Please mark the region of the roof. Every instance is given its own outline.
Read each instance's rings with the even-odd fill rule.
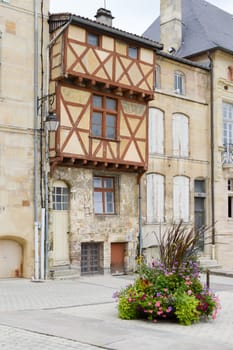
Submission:
[[[60,13],[56,14],[51,14],[49,17],[50,32],[56,30],[68,22],[74,24],[94,30],[95,30],[101,33],[108,34],[114,37],[132,42],[136,43],[150,49],[155,50],[160,50],[164,47],[161,43],[157,42],[152,39],[130,33],[124,31],[90,19],[76,15],[68,13]]]
[[[182,0],[182,42],[181,46],[175,55],[179,57],[189,57],[202,52],[219,48],[228,51],[233,52],[233,19],[232,15],[203,0]],[[160,17],[158,17],[149,27],[144,33],[143,36],[156,41],[160,41]]]

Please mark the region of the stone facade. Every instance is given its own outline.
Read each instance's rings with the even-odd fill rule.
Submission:
[[[34,268],[34,196],[33,192],[34,184],[34,91],[34,16],[33,1],[13,1],[0,3],[0,128],[0,244],[0,277],[32,277]],[[44,10],[48,15],[48,1],[44,1],[45,5]],[[41,8],[38,4],[38,13]],[[45,23],[45,32],[48,29]]]
[[[204,202],[205,218],[205,224],[210,226],[211,222],[210,203],[211,198],[210,185],[210,151],[209,147],[210,139],[209,124],[210,126],[209,107],[209,73],[208,69],[203,69],[190,63],[164,55],[158,53],[156,64],[160,67],[157,79],[159,79],[159,88],[155,88],[155,99],[150,102],[150,110],[160,111],[163,116],[163,126],[161,130],[163,134],[163,149],[151,151],[150,146],[150,142],[153,143],[153,139],[159,137],[155,129],[151,130],[151,137],[149,138],[149,164],[147,172],[143,177],[142,181],[143,215],[143,246],[144,254],[149,262],[156,254],[156,249],[157,245],[156,234],[163,232],[175,221],[174,214],[174,188],[173,183],[174,177],[179,176],[187,178],[189,182],[188,217],[184,220],[187,225],[194,226],[195,220],[195,180],[199,180],[204,181],[206,189]],[[148,190],[147,178],[150,173],[164,177],[162,192],[157,200],[164,203],[162,209],[163,213],[162,217],[154,217],[151,223],[148,219],[148,205],[152,203],[147,202]],[[180,114],[188,119],[187,153],[182,156],[182,154],[174,154],[174,131],[173,118],[175,114]],[[177,94],[174,90],[174,73],[177,71],[182,72],[184,79],[184,90],[183,94]],[[203,253],[209,255],[209,246],[206,245]],[[149,122],[149,128],[154,126]],[[155,186],[155,192],[160,190]],[[184,219],[181,214],[180,219]]]
[[[61,168],[57,168],[54,174],[50,185],[51,191],[50,203],[52,203],[52,185],[57,180],[62,180],[68,185],[70,193],[70,201],[68,213],[69,230],[69,234],[68,238],[70,250],[69,255],[69,260],[72,267],[80,272],[81,260],[81,244],[87,242],[97,242],[102,244],[103,248],[100,264],[101,270],[106,272],[110,272],[111,260],[111,243],[125,243],[124,272],[134,271],[135,265],[135,257],[137,254],[138,230],[138,190],[137,177],[133,174],[129,174],[119,173],[115,174],[104,171],[96,171],[84,169]],[[115,197],[116,215],[95,215],[94,211],[93,196],[93,176],[110,176],[115,178]],[[50,209],[50,250],[49,254],[50,258],[50,268],[54,268],[53,251],[53,242],[54,233],[52,230],[53,212],[51,204]]]

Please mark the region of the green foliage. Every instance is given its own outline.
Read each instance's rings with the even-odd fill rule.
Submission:
[[[136,319],[137,317],[136,304],[128,301],[128,299],[126,296],[122,296],[119,298],[118,309],[118,314],[121,319],[127,319],[125,320]]]
[[[201,235],[210,228],[203,229],[200,231],[190,228],[185,225],[180,220],[179,224],[174,224],[164,233],[157,236],[159,244],[160,256],[160,260],[166,269],[171,270],[175,268],[179,269],[182,264],[189,261],[193,262],[197,260],[198,255],[200,235]]]
[[[197,309],[198,303],[199,303],[197,299],[192,295],[188,295],[185,293],[181,293],[178,291],[175,296],[175,304],[176,306],[175,313],[181,325],[190,325],[194,322],[197,322],[199,319],[199,313]]]
[[[145,265],[140,257],[137,270],[139,276],[133,284],[122,290],[118,294],[118,306],[119,318],[126,319],[146,318],[150,320],[154,320],[166,318],[175,318],[181,325],[190,325],[204,317],[207,318],[212,317],[214,320],[220,307],[219,299],[210,291],[205,289],[200,281],[200,269],[197,260],[197,248],[199,237],[192,228],[188,230],[184,227],[180,224],[171,228],[160,240],[160,259],[154,262],[153,266],[149,267]]]

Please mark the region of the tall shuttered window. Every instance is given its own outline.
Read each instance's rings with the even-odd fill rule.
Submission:
[[[149,111],[149,153],[151,154],[155,153],[162,154],[164,153],[164,114],[161,110],[154,108],[150,108]]]
[[[188,117],[182,114],[173,114],[173,155],[179,157],[188,157],[189,151],[189,128]]]
[[[178,222],[182,219],[185,223],[189,221],[189,211],[190,211],[189,207],[190,199],[190,181],[188,177],[182,176],[175,176],[173,179],[173,212],[174,222]]]
[[[157,223],[164,222],[164,176],[159,174],[152,173],[147,175],[147,223]]]

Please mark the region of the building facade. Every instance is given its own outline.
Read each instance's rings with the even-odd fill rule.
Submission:
[[[51,39],[57,37],[52,47],[50,56],[51,68],[50,94],[55,94],[55,99],[52,107],[59,117],[59,128],[55,135],[50,135],[50,166],[49,199],[50,219],[49,228],[49,249],[48,254],[49,264],[55,277],[64,274],[75,275],[106,272],[121,273],[134,270],[137,252],[139,229],[139,182],[148,165],[148,151],[147,147],[148,129],[148,103],[154,96],[153,86],[154,80],[155,51],[162,48],[161,44],[116,29],[111,26],[112,15],[107,9],[98,9],[96,22],[77,16],[57,14],[49,16]]]
[[[209,154],[209,180],[210,184],[208,196],[210,200],[207,209],[206,224],[211,223],[212,228],[211,237],[211,247],[210,258],[221,266],[232,268],[233,264],[233,257],[232,253],[233,247],[232,196],[232,108],[233,104],[232,85],[232,67],[233,63],[232,38],[232,15],[205,1],[199,0],[176,0],[172,1],[160,0],[160,17],[154,21],[143,35],[154,40],[163,40],[165,52],[170,52],[174,57],[185,58],[210,68],[210,83],[208,88],[209,100],[209,119],[210,117],[208,142]],[[186,84],[190,83],[194,89],[195,80],[191,83],[188,79]],[[201,146],[198,154],[202,155],[203,148]],[[201,143],[201,139],[196,134],[196,140]]]
[[[209,146],[210,138],[209,127],[210,123],[209,112],[209,70],[187,60],[172,57],[168,54],[162,53],[157,53],[155,87],[155,99],[150,102],[149,113],[149,164],[148,169],[142,180],[143,196],[143,251],[149,264],[153,258],[157,257],[158,237],[162,234],[174,223],[179,223],[181,219],[184,224],[192,226],[199,229],[205,225],[209,225],[210,215],[209,211],[210,203],[210,153]],[[200,250],[202,255],[209,254],[209,249],[203,245],[204,236],[200,238]]]
[[[34,230],[40,219],[39,208],[37,220],[35,220],[35,207],[40,207],[40,198],[35,191],[35,169],[39,169],[39,163],[40,159],[39,148],[35,147],[35,128],[41,128],[37,115],[37,98],[40,93],[40,68],[36,67],[35,52],[36,48],[35,39],[35,22],[38,16],[38,38],[41,32],[41,23],[44,15],[44,45],[48,36],[47,20],[48,16],[48,1],[44,1],[43,15],[41,11],[41,4],[37,1],[0,0],[0,130],[0,277],[30,277],[34,275]],[[38,166],[35,167],[35,153],[38,158]],[[38,130],[38,144],[40,136]],[[36,57],[39,61],[39,53]]]

